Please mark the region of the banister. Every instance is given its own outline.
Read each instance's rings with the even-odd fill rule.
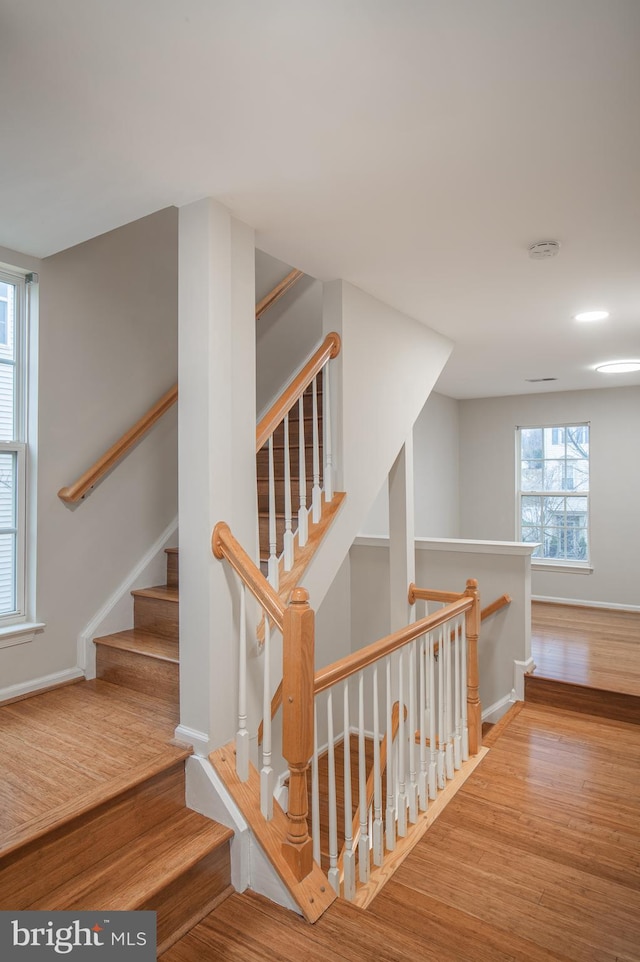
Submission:
[[[177,401],[178,393],[178,384],[171,388],[113,445],[72,485],[61,488],[58,492],[58,497],[66,503],[71,504],[76,503],[83,499],[89,490],[95,486],[107,472],[111,470],[129,451],[173,405]]]
[[[302,270],[294,269],[263,298],[256,304],[255,316],[257,320],[290,289],[298,281],[300,277],[304,276]]]
[[[244,583],[279,629],[283,631],[285,607],[277,594],[262,573],[232,534],[227,522],[218,522],[214,528],[211,540],[212,551],[215,557],[220,560],[226,558]]]
[[[335,358],[339,354],[341,346],[340,336],[335,332],[328,334],[322,344],[301,370],[284,392],[274,403],[258,424],[256,434],[256,453],[260,450],[294,404],[302,395],[311,381],[322,368],[327,360]]]
[[[373,663],[443,624],[452,618],[468,611],[473,607],[474,598],[466,595],[448,606],[385,637],[329,665],[315,674],[314,691],[316,695],[342,681]]]
[[[482,621],[491,616],[510,604],[512,599],[508,594],[504,594],[483,609],[480,616]]]
[[[464,593],[460,593],[431,589],[426,589],[418,588],[414,583],[410,583],[408,591],[408,601],[411,606],[418,600],[441,602],[446,604],[454,602],[465,596]]]

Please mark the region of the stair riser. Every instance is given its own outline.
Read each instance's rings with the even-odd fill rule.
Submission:
[[[158,953],[165,951],[187,931],[195,925],[203,918],[226,896],[232,893],[233,889],[230,885],[231,871],[229,842],[206,856],[188,871],[147,902],[143,907],[157,912],[157,939]]]
[[[179,586],[179,556],[177,552],[167,551],[167,586],[178,588]]]
[[[178,641],[179,635],[179,616],[178,603],[162,599],[140,596],[134,596],[134,627],[148,631]]]
[[[269,470],[268,449],[261,449],[257,455],[257,477],[260,479],[268,479],[269,475]],[[274,447],[274,474],[276,478],[284,478],[284,447]],[[290,471],[292,477],[298,478],[299,474],[299,463],[297,446],[290,446]],[[313,452],[310,446],[306,448],[305,468],[307,477],[311,478],[313,474]],[[322,470],[322,448],[320,448],[320,470]]]
[[[80,816],[68,824],[0,859],[0,909],[26,909],[69,880],[134,839],[144,831],[160,823],[184,807],[184,764],[180,764],[160,774],[125,793],[121,797]]]
[[[136,652],[117,649],[101,645],[98,640],[96,644],[96,666],[97,678],[137,691],[160,698],[170,707],[179,705],[179,664],[145,656]]]
[[[259,513],[268,513],[269,509],[269,482],[264,480],[258,480],[258,509]],[[285,506],[285,493],[284,482],[280,482],[276,481],[275,488],[275,497],[276,513],[284,514]],[[299,482],[296,480],[291,482],[291,501],[293,514],[297,514],[299,507],[299,495],[300,487]],[[306,507],[309,508],[311,504],[312,490],[312,483],[310,479],[306,485]]]
[[[618,692],[603,690],[543,677],[533,674],[525,676],[525,703],[530,704],[538,704],[630,723],[640,725],[640,699],[633,695]]]

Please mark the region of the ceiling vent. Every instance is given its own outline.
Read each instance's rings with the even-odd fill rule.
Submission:
[[[537,378],[530,378],[524,379],[529,383],[533,383],[550,382],[558,379],[555,377],[541,377]]]
[[[528,249],[529,256],[534,259],[545,259],[554,257],[558,254],[560,247],[559,241],[545,241],[532,244]]]

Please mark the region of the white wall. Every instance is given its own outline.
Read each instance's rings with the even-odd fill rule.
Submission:
[[[459,537],[459,428],[458,401],[432,391],[414,425],[413,433],[415,510],[414,515],[416,537]],[[388,493],[386,479],[359,532],[363,536],[387,536],[389,532],[388,515]]]
[[[31,643],[0,650],[2,685],[6,687],[72,669],[76,666],[77,635],[172,520],[177,511],[177,422],[175,410],[166,415],[118,467],[78,506],[70,509],[57,498],[58,489],[74,481],[177,380],[177,210],[167,209],[35,264],[28,259],[6,260],[39,272],[39,437],[37,461],[37,618],[47,626]]]
[[[451,342],[419,322],[393,309],[344,281],[336,281],[325,285],[323,328],[325,333],[335,329],[342,337],[342,350],[333,365],[332,405],[334,412],[335,462],[337,466],[335,487],[348,493],[342,508],[305,575],[304,582],[309,591],[313,608],[319,605],[364,521],[405,440],[410,436],[415,422],[452,349]]]
[[[322,339],[322,282],[303,275],[289,291],[256,321],[256,411],[259,416],[280,393],[283,387],[303,364]],[[293,268],[257,249],[255,253],[256,275],[256,296],[257,302],[288,274]]]
[[[640,606],[638,547],[640,543],[640,515],[637,492],[640,469],[640,446],[638,442],[638,420],[640,416],[640,387],[627,387],[460,401],[460,456],[461,534],[464,538],[502,540],[516,538],[516,471],[515,426],[589,421],[591,425],[591,562],[594,570],[589,574],[537,571],[533,565],[532,590],[534,596],[613,605]]]

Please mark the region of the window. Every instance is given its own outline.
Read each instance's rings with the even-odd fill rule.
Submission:
[[[539,544],[533,553],[532,559],[556,564],[589,565],[589,424],[541,427],[522,427],[517,429],[518,438],[519,488],[518,498],[521,539],[526,542]]]
[[[26,620],[25,589],[26,483],[26,371],[25,354],[26,332],[26,284],[24,275],[14,275],[0,270],[0,627]]]

